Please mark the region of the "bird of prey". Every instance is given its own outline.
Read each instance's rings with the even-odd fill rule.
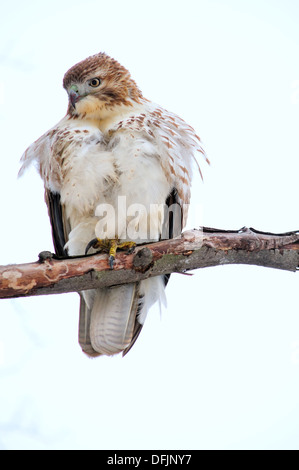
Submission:
[[[192,127],[175,114],[169,112],[145,98],[127,69],[103,52],[89,57],[70,68],[64,76],[63,85],[68,95],[67,114],[61,121],[28,147],[22,157],[21,174],[34,161],[45,186],[45,196],[52,228],[53,243],[57,256],[76,256],[103,250],[108,252],[108,266],[113,269],[117,249],[134,250],[134,245],[179,235],[186,221],[190,192],[193,165],[198,151],[206,158],[199,139]],[[79,343],[83,351],[89,356],[126,354],[137,339],[149,309],[157,300],[162,299],[169,275],[146,279],[139,282],[108,288],[90,289],[80,293]],[[170,206],[177,210],[167,211]]]

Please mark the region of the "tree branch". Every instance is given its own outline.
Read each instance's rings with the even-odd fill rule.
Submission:
[[[297,271],[299,264],[299,231],[277,234],[268,233],[246,228],[234,231],[204,228],[203,229],[184,232],[180,238],[168,240],[136,247],[134,254],[117,253],[114,269],[110,271],[107,254],[98,254],[73,258],[59,259],[47,252],[41,253],[39,261],[26,264],[0,266],[0,298],[9,298],[27,296],[53,294],[71,292],[100,287],[105,287],[134,282],[154,276],[177,272],[184,273],[190,270],[207,267],[230,264],[248,264],[292,271]]]

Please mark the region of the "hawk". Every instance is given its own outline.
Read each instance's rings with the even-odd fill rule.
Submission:
[[[20,174],[34,161],[45,186],[45,197],[52,229],[53,243],[57,255],[62,257],[79,255],[103,250],[109,252],[109,265],[113,269],[116,249],[134,249],[135,244],[158,240],[180,234],[186,220],[189,201],[193,166],[198,151],[206,158],[199,139],[194,130],[179,117],[146,99],[127,70],[115,60],[104,53],[98,53],[71,67],[64,76],[63,85],[68,95],[67,114],[61,121],[32,144],[22,156]],[[142,328],[149,308],[158,300],[162,300],[169,275],[146,279],[139,282],[114,287],[87,290],[80,293],[79,332],[79,342],[82,349],[88,356],[126,354],[135,342]],[[177,210],[167,211],[170,206]]]

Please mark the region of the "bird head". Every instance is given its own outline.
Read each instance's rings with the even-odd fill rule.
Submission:
[[[84,117],[92,119],[106,119],[111,114],[116,112],[117,108],[127,106],[132,106],[136,103],[140,103],[143,97],[141,92],[127,70],[116,61],[104,53],[99,53],[84,60],[73,66],[65,75],[63,81],[63,85],[67,92],[69,97],[68,114],[74,117]]]

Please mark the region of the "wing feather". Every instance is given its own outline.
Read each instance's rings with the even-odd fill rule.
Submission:
[[[64,207],[61,203],[60,193],[53,193],[50,189],[45,189],[45,199],[48,209],[49,216],[52,230],[52,235],[55,252],[58,256],[65,257],[68,255],[64,247],[68,239],[68,235],[70,231],[69,223],[65,216],[65,211]]]

